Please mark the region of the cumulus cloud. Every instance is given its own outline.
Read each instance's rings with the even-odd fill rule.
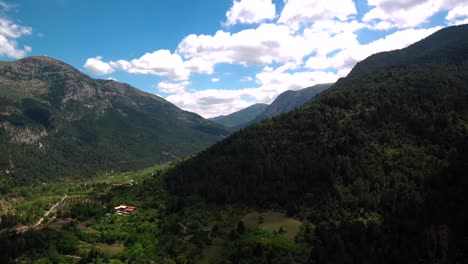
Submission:
[[[15,38],[13,39],[19,38],[25,35],[30,35],[32,32],[32,28],[15,24],[11,21],[4,18],[0,18],[0,35],[3,35],[4,37],[11,38]]]
[[[32,34],[32,29],[33,28],[19,25],[9,20],[4,18],[0,18],[0,56],[5,56],[18,59],[23,57],[33,50],[30,46],[23,46],[23,48],[18,47],[17,39],[18,39],[24,36]],[[5,10],[5,6],[1,5]]]
[[[301,63],[304,56],[310,53],[313,49],[302,36],[296,34],[288,27],[284,25],[268,24],[262,24],[256,28],[243,30],[233,34],[220,30],[214,35],[197,35],[193,34],[188,36],[180,43],[176,52],[186,59],[188,64],[193,61],[196,61],[200,68],[191,68],[197,72],[201,72],[212,73],[214,65],[222,63],[237,64],[246,66],[259,65],[264,65],[276,62],[283,63],[292,62]]]
[[[316,43],[312,47],[316,53],[308,59],[305,65],[309,70],[303,69],[293,62],[287,62],[276,68],[267,65],[255,77],[258,87],[253,87],[236,90],[211,89],[198,91],[189,91],[185,90],[167,97],[167,99],[179,107],[186,110],[196,112],[205,117],[212,117],[237,111],[254,103],[270,103],[281,93],[287,90],[295,90],[321,83],[331,83],[348,74],[356,63],[377,52],[403,48],[430,35],[441,27],[436,27],[427,29],[409,29],[401,30],[382,38],[364,45],[359,43],[356,34],[344,31],[338,34],[333,34],[311,30],[305,31],[303,38],[307,40],[316,40],[308,43]],[[247,101],[242,98],[251,99]],[[343,43],[348,44],[343,47]]]
[[[373,8],[363,16],[363,21],[367,22],[384,21],[391,24],[396,27],[401,28],[406,28],[415,27],[423,23],[427,22],[430,17],[439,12],[445,10],[450,10],[447,19],[449,20],[458,15],[458,10],[466,15],[465,8],[467,4],[466,1],[452,0],[368,0],[368,4]],[[390,27],[386,24],[385,24],[385,29]]]
[[[276,12],[275,8],[275,4],[270,0],[234,0],[232,7],[228,10],[226,14],[227,20],[225,24],[228,25],[233,25],[237,23],[246,24],[260,23],[265,20],[275,18]]]
[[[130,61],[124,60],[119,60],[114,62],[112,61],[108,64],[115,69],[125,71],[129,73],[142,74],[148,74],[161,76],[176,80],[184,80],[188,79],[191,71],[187,70],[182,59],[178,54],[174,54],[167,50],[158,50],[152,53],[147,53],[139,58]]]
[[[287,90],[295,90],[321,83],[327,83],[336,81],[340,76],[330,72],[318,71],[307,71],[290,73],[286,72],[284,67],[280,67],[276,69],[269,67],[265,67],[264,70],[256,75],[257,82],[260,87],[250,87],[237,90],[209,89],[197,91],[185,91],[166,97],[166,99],[183,109],[197,113],[207,118],[230,113],[237,111],[249,106],[254,103],[270,103],[281,93]],[[248,102],[243,98],[249,98]]]
[[[318,1],[304,0],[285,0],[285,5],[279,19],[279,23],[285,23],[291,25],[296,28],[301,24],[313,23],[324,20],[330,20],[337,19],[343,21],[345,21],[352,15],[358,14],[353,0]]]
[[[171,82],[163,81],[158,84],[158,91],[164,93],[169,93],[169,94],[185,92],[185,88],[191,84],[189,81],[175,82]]]
[[[185,37],[173,52],[166,50],[157,50],[134,59],[103,62],[101,57],[94,58],[95,70],[106,72],[116,70],[136,74],[147,74],[156,75],[164,78],[157,86],[158,92],[168,94],[167,99],[181,108],[209,117],[234,112],[255,103],[270,103],[278,95],[288,89],[298,89],[320,83],[333,82],[349,73],[356,63],[377,52],[403,48],[435,32],[441,27],[424,28],[423,23],[442,11],[447,12],[446,19],[447,24],[459,24],[468,22],[468,2],[457,0],[368,0],[369,12],[358,15],[354,0],[317,1],[307,0],[284,0],[284,7],[277,18],[274,3],[270,0],[233,0],[233,4],[226,14],[225,26],[244,24],[243,29],[233,32],[229,26],[212,34],[192,34]],[[192,87],[190,80],[194,74],[212,75],[219,64],[235,64],[251,68],[253,72],[239,77],[239,86],[252,86],[236,90],[214,89],[203,89],[207,87]],[[364,44],[361,39],[361,29],[387,31],[386,37],[378,34],[379,38]],[[222,76],[217,74],[210,76],[206,76],[207,80],[217,84],[221,80],[213,76]]]
[[[450,21],[453,24],[464,24],[468,23],[468,2],[465,2],[464,4],[457,6],[449,11],[446,17],[446,20]]]
[[[114,70],[113,68],[109,63],[102,61],[102,56],[98,56],[94,58],[89,58],[84,65],[84,68],[88,71],[94,74],[99,75],[109,74],[115,71]]]
[[[351,68],[355,66],[356,63],[375,53],[403,48],[432,34],[442,27],[434,27],[427,29],[407,29],[398,31],[385,37],[364,45],[360,44],[357,40],[357,36],[355,36],[355,41],[348,40],[346,47],[343,47],[336,52],[331,56],[327,56],[327,54],[323,54],[309,58],[306,64],[307,67],[314,70],[332,68],[339,71],[342,70],[341,75],[349,72]]]

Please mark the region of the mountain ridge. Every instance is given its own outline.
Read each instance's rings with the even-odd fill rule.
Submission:
[[[330,83],[328,84],[319,84],[309,87],[297,90],[288,90],[282,93],[270,104],[256,104],[228,115],[219,116],[209,119],[226,126],[231,127],[237,130],[245,127],[282,114],[293,110],[301,106],[313,98],[333,85]]]
[[[282,208],[290,214],[307,220],[313,236],[310,240],[314,248],[309,259],[321,263],[456,263],[468,259],[464,242],[468,234],[465,224],[468,220],[464,193],[468,185],[466,174],[468,164],[468,24],[444,29],[406,49],[374,55],[359,63],[346,78],[341,79],[325,93],[296,110],[256,124],[236,133],[195,156],[179,163],[166,173],[166,184],[171,193],[183,198],[200,197],[211,203],[239,203],[263,209]],[[437,243],[450,243],[451,247],[444,247]],[[443,234],[444,239],[432,239]]]
[[[182,110],[156,95],[144,92],[132,86],[111,80],[93,79],[67,64],[49,57],[31,57],[16,61],[0,63],[0,144],[6,151],[0,158],[0,175],[2,179],[29,181],[27,174],[33,174],[30,178],[40,178],[46,175],[92,175],[102,170],[136,169],[175,159],[200,150],[228,135],[229,131],[222,126],[204,119],[199,115]],[[9,169],[10,163],[14,164],[15,170]]]
[[[230,114],[226,115],[219,116],[208,119],[223,125],[237,129],[244,127],[245,125],[249,123],[253,120],[269,106],[265,104],[258,103]]]
[[[309,87],[297,90],[289,90],[282,93],[258,116],[250,123],[257,123],[264,120],[293,110],[301,106],[313,98],[333,85],[331,82],[327,84],[319,84]]]

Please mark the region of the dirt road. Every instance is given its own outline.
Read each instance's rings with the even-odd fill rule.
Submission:
[[[48,216],[54,209],[68,197],[69,196],[65,194],[65,195],[60,201],[55,204],[45,213],[43,217],[40,218],[36,224],[32,226],[32,228],[36,228],[38,226],[43,222],[44,218]]]

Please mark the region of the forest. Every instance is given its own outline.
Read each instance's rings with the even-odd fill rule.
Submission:
[[[461,263],[467,260],[466,238],[468,234],[465,225],[467,217],[464,191],[468,183],[465,175],[468,168],[468,52],[467,25],[445,29],[403,50],[375,55],[359,63],[347,78],[341,79],[331,88],[298,110],[247,128],[195,156],[181,162],[167,173],[167,186],[171,193],[184,197],[197,196],[213,203],[242,203],[263,208],[280,207],[314,225],[313,231],[311,259],[318,263],[432,263]]]

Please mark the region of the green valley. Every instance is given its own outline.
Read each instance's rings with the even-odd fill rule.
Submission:
[[[206,120],[195,114],[184,111],[159,97],[136,89],[129,85],[109,80],[99,80],[93,79],[64,63],[47,57],[32,57],[12,62],[4,62],[0,64],[0,146],[2,150],[0,154],[0,193],[6,193],[11,184],[25,184],[38,183],[59,177],[74,177],[91,176],[101,171],[113,170],[117,171],[138,169],[173,160],[200,150],[228,135],[229,129]]]

